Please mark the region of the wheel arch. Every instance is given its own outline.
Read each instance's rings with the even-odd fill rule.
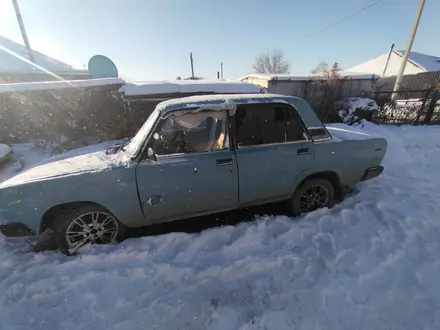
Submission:
[[[309,174],[301,180],[297,186],[296,187],[292,194],[294,194],[297,189],[299,188],[308,181],[314,179],[323,179],[327,180],[333,185],[335,197],[337,198],[341,198],[343,194],[343,189],[341,183],[340,175],[335,171],[329,170],[331,171],[321,171]]]
[[[43,232],[53,224],[54,224],[55,218],[56,215],[84,205],[94,205],[105,210],[110,213],[112,212],[109,209],[98,203],[89,201],[79,201],[75,202],[69,202],[56,205],[49,208],[43,215],[40,221],[39,230],[39,234],[43,233]]]

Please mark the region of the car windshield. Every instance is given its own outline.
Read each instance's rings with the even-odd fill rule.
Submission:
[[[147,137],[150,131],[157,119],[159,115],[159,111],[154,111],[147,120],[141,128],[133,138],[128,144],[125,149],[127,153],[130,157],[135,157],[137,154],[143,143]]]

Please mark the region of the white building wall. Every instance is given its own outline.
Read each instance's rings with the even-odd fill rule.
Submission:
[[[387,53],[376,58],[347,69],[347,71],[352,72],[361,73],[376,74],[382,76],[383,70],[387,61],[388,53]],[[402,57],[392,52],[385,76],[390,76],[397,75],[399,71],[402,61]],[[420,73],[425,71],[417,66],[408,61],[405,68],[404,74],[415,74]]]

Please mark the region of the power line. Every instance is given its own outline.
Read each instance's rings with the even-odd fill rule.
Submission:
[[[376,1],[366,6],[354,13],[348,16],[337,22],[330,25],[325,28],[314,33],[308,36],[308,38],[311,38],[332,28],[348,20],[361,13],[378,4],[384,0],[376,0]]]

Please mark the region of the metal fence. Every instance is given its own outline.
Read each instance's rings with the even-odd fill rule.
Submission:
[[[434,88],[440,83],[440,71],[434,71],[432,72],[427,72],[409,75],[404,75],[401,84],[400,90],[409,92],[413,98],[417,97],[421,98],[425,97],[424,91]],[[375,92],[387,92],[391,93],[393,91],[396,79],[396,76],[392,76],[378,79],[375,85]],[[399,93],[398,99],[405,99],[408,97],[403,93]]]
[[[439,89],[431,88],[432,89],[406,90],[399,92],[395,101],[391,101],[392,91],[377,91],[375,94],[375,99],[380,108],[380,110],[373,117],[373,122],[384,124],[440,124],[440,102],[439,98],[440,94],[438,90]]]

